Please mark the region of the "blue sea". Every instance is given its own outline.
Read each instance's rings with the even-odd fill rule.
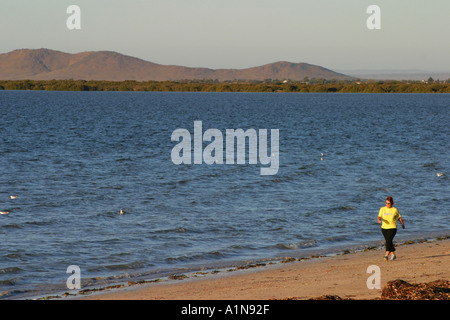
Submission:
[[[376,217],[387,196],[393,196],[395,203],[406,224],[406,230],[399,229],[396,241],[450,234],[450,94],[185,93],[181,92],[86,92],[0,91],[0,211],[9,212],[0,216],[0,299],[20,299],[67,291],[68,266],[77,265],[81,269],[81,287],[156,278],[203,268],[217,268],[255,261],[269,261],[283,257],[296,257],[384,243]],[[173,164],[171,151],[178,142],[170,140],[175,129],[184,128],[194,135],[194,121],[202,121],[203,130],[216,129],[225,135],[227,129],[279,129],[279,169],[276,175],[260,175],[261,163],[253,164]]]

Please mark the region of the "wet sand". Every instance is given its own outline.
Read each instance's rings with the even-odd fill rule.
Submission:
[[[203,276],[188,276],[182,279],[149,284],[128,286],[122,289],[104,290],[84,296],[75,297],[75,299],[106,300],[258,300],[281,299],[308,299],[315,298],[325,295],[336,295],[344,299],[368,300],[380,298],[381,290],[387,282],[397,279],[401,279],[411,283],[418,283],[429,282],[440,279],[450,280],[450,239],[444,239],[410,244],[397,244],[397,260],[384,262],[384,248],[378,248],[371,250],[328,257],[315,258],[302,261],[296,261],[230,272],[225,271]],[[378,266],[380,271],[380,281],[381,289],[369,289],[367,285],[368,278],[375,274],[367,272],[368,266]]]

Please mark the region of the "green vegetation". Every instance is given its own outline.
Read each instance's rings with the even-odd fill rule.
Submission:
[[[376,81],[372,80],[364,81],[359,80],[351,81],[341,81],[335,80],[329,81],[321,79],[304,79],[304,81],[282,81],[267,79],[263,81],[226,81],[220,82],[216,80],[158,81],[96,81],[74,80],[6,80],[0,81],[0,90],[42,90],[65,91],[167,91],[190,92],[314,92],[367,93],[450,93],[450,79],[446,81]]]

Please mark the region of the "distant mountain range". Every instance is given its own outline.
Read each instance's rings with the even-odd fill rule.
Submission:
[[[306,77],[311,78],[317,78],[343,80],[353,79],[352,77],[315,65],[304,63],[278,62],[245,69],[221,69],[195,68],[172,65],[163,65],[154,63],[137,58],[110,51],[92,51],[73,54],[47,49],[19,49],[8,53],[0,54],[0,80],[61,80],[65,79],[86,80],[103,80],[114,81],[135,80],[139,81],[154,80],[158,81],[171,80],[216,79],[220,81],[231,80],[263,80],[267,79],[290,80],[302,80]]]

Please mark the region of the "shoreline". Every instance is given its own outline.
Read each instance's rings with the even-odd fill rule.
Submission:
[[[278,80],[263,81],[265,80],[224,81],[198,80],[162,81],[150,80],[146,81],[134,80],[123,80],[119,81],[105,80],[70,80],[0,80],[0,91],[55,91],[78,92],[210,92],[215,93],[226,92],[243,93],[247,92],[258,93],[358,93],[387,94],[391,93],[422,94],[450,94],[450,85],[449,81],[424,82],[416,80],[363,80],[359,79],[349,80],[329,80],[321,79],[313,81],[298,80],[285,82]]]
[[[371,247],[351,252],[347,250],[340,253],[325,255],[316,255],[306,258],[295,258],[287,257],[282,260],[265,263],[252,263],[245,265],[217,270],[211,269],[170,276],[164,279],[145,280],[82,290],[76,293],[66,293],[62,295],[48,296],[39,299],[86,300],[287,300],[292,299],[305,300],[327,295],[356,300],[370,300],[379,299],[383,288],[387,282],[399,279],[415,284],[419,283],[450,279],[450,271],[447,267],[450,261],[450,237],[445,236],[432,239],[407,240],[396,244],[397,252],[397,260],[387,262],[383,260],[384,246]],[[374,265],[380,268],[381,289],[368,289],[367,282],[371,274],[367,271],[369,266]]]

